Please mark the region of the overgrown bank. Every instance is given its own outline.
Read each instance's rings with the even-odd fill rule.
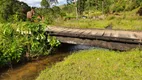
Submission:
[[[98,50],[94,49],[94,50],[81,51],[73,54],[67,58],[62,62],[58,63],[54,66],[52,68],[48,68],[42,72],[41,73],[37,79],[38,80],[95,80],[93,79],[104,80],[141,80],[142,78],[142,51],[136,50],[134,50],[126,52],[118,52],[106,50]]]
[[[21,60],[25,60],[29,61],[30,60],[34,57],[37,57],[41,55],[48,55],[49,53],[53,48],[54,47],[59,45],[60,44],[58,40],[57,41],[55,37],[52,37],[47,34],[45,34],[45,28],[46,26],[42,24],[28,22],[22,23],[24,22],[21,22],[13,24],[9,23],[5,24],[1,24],[0,29],[1,27],[0,34],[0,67],[2,67],[6,65],[12,66],[13,61],[15,64]]]

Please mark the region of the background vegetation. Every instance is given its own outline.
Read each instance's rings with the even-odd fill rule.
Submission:
[[[15,21],[26,20],[26,15],[27,11],[31,10],[30,9],[30,8],[27,4],[23,2],[19,2],[18,0],[1,0],[0,3],[0,22],[11,22]]]
[[[83,12],[86,12],[89,16],[90,12],[95,12],[100,11],[102,13],[112,13],[117,12],[130,11],[139,7],[142,5],[142,1],[140,0],[77,0],[77,9],[78,15],[84,15]],[[68,2],[68,4],[64,6],[68,7],[66,6],[70,7],[69,5],[76,5],[74,1],[75,0],[67,0]],[[75,12],[75,8],[74,10],[71,12]],[[75,7],[76,7],[76,6],[73,6]]]
[[[53,23],[53,25],[66,27],[81,28],[97,28],[106,29],[107,26],[111,26],[113,30],[114,29],[132,30],[141,30],[142,26],[141,20],[142,22],[142,17],[140,15],[142,12],[140,13],[138,13],[140,9],[142,11],[141,6],[142,2],[139,0],[132,1],[132,0],[97,0],[82,0],[80,1],[84,1],[84,4],[83,2],[79,2],[80,0],[78,0],[77,4],[77,15],[76,12],[76,7],[74,2],[69,2],[67,5],[61,6],[61,11],[62,11],[67,14],[66,15],[64,20],[56,21],[56,19]],[[84,8],[80,10],[81,12],[78,11],[80,8]],[[85,7],[80,7],[83,6]],[[83,5],[80,5],[81,4]]]
[[[44,28],[45,30],[46,25],[52,25],[69,27],[90,28],[98,28],[104,29],[108,26],[110,26],[114,29],[137,30],[142,30],[142,16],[141,18],[142,10],[142,0],[77,0],[77,3],[73,0],[67,0],[67,4],[60,6],[56,6],[52,4],[58,4],[58,0],[51,1],[47,0],[41,0],[41,8],[34,8],[35,12],[34,16],[32,16],[32,22],[26,20],[26,16],[27,12],[32,8],[25,3],[17,0],[1,0],[0,3],[0,67],[7,65],[11,66],[13,62],[16,63],[25,58],[28,60],[41,55],[47,55],[52,49],[60,44],[58,40],[54,37],[52,37],[47,34],[45,36]],[[47,69],[41,73],[37,80],[56,79],[62,80],[63,79],[73,79],[77,80],[84,79],[90,80],[99,79],[131,79],[142,80],[142,54],[141,50],[134,50],[126,52],[117,52],[105,50],[96,50],[82,51],[74,54],[70,56],[62,62],[54,66],[50,69]]]
[[[58,0],[53,1],[43,0],[41,2],[41,8],[34,8],[36,14],[32,17],[36,18],[40,16],[41,17],[45,19],[43,21],[47,22],[47,24],[51,24],[54,23],[59,22],[62,20],[64,21],[77,18],[84,18],[93,19],[96,17],[100,17],[98,16],[103,15],[107,16],[111,14],[115,14],[122,13],[123,11],[123,15],[119,15],[124,17],[123,18],[124,20],[125,16],[129,15],[130,14],[125,14],[126,13],[133,10],[137,9],[134,14],[140,14],[136,12],[140,9],[142,5],[142,1],[140,0],[77,0],[77,2],[74,2],[74,0],[67,0],[67,3],[69,3],[64,5],[57,7],[59,6],[54,6],[53,3],[56,4],[58,3]],[[26,20],[26,14],[29,10],[30,12],[31,7],[29,7],[26,3],[22,2],[20,2],[17,0],[12,0],[4,1],[6,0],[1,0],[0,3],[1,4],[0,7],[0,22],[9,22],[24,21]],[[113,20],[113,15],[112,18]]]

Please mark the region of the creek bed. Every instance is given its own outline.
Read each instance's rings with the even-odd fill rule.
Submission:
[[[51,66],[56,64],[56,63],[65,60],[63,59],[72,53],[72,52],[80,50],[89,49],[94,47],[89,46],[77,45],[62,44],[57,50],[55,50],[53,54],[45,57],[41,57],[37,60],[33,61],[23,64],[19,64],[13,67],[13,69],[6,69],[2,70],[4,71],[0,70],[0,80],[35,80],[38,76],[40,72],[46,68],[50,68]]]

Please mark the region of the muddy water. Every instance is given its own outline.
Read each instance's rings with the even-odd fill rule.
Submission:
[[[61,46],[56,50],[55,50],[53,54],[46,57],[42,57],[38,60],[29,62],[25,64],[20,64],[13,67],[13,69],[6,69],[2,71],[1,69],[0,72],[0,80],[34,80],[38,77],[39,73],[47,67],[49,68],[54,65],[58,62],[62,61],[62,60],[73,52],[76,51],[80,50],[94,48],[89,46],[76,45],[72,45],[64,44]]]

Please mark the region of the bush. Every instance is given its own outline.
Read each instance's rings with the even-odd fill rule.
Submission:
[[[0,32],[1,33],[0,36],[0,67],[7,64],[8,63],[12,63],[10,62],[16,61],[18,62],[21,58],[25,56],[28,60],[29,59],[36,56],[37,57],[41,55],[48,55],[52,48],[59,45],[59,41],[54,37],[46,36],[44,30],[45,30],[43,25],[34,23],[21,23],[19,26],[19,23],[13,26],[9,23],[2,26],[2,28]]]
[[[0,7],[0,22],[11,22],[19,20],[24,20],[22,21],[26,20],[26,14],[30,9],[30,8],[26,3],[17,1],[18,0],[10,0],[4,1],[6,0],[1,0],[0,3],[1,4]]]

